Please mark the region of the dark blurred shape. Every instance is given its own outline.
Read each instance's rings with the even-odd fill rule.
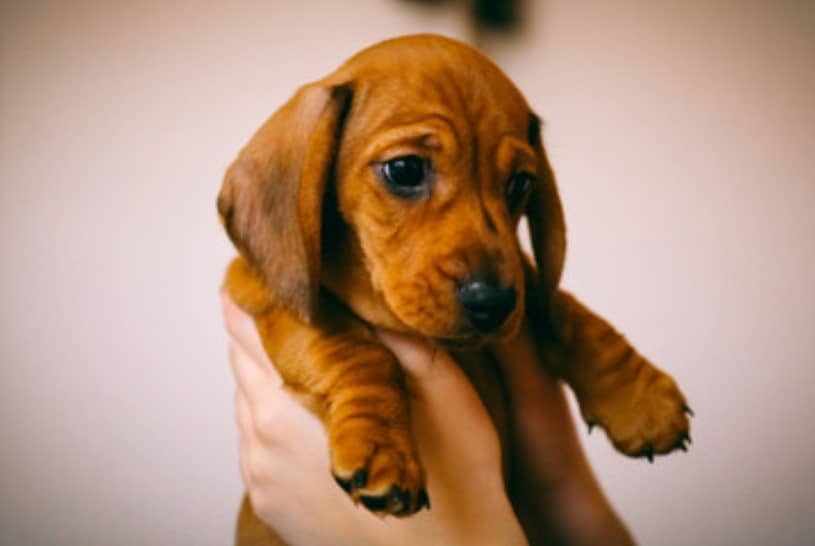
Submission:
[[[473,0],[473,6],[475,18],[477,23],[491,29],[504,29],[509,30],[517,25],[519,18],[518,16],[520,0]]]
[[[408,0],[412,2],[429,6],[434,6],[451,3],[455,1],[469,3],[476,33],[482,30],[512,31],[517,29],[521,20],[520,13],[522,9],[523,0]]]

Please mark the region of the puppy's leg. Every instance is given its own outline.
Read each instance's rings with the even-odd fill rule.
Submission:
[[[399,363],[366,326],[328,293],[320,293],[320,307],[311,324],[304,323],[293,313],[274,303],[273,294],[246,288],[257,281],[250,270],[234,265],[229,268],[225,285],[238,304],[254,314],[255,323],[265,348],[289,389],[323,421],[328,434],[332,473],[336,481],[352,498],[374,512],[401,516],[413,513],[427,504],[423,472],[410,430],[407,395]],[[266,302],[256,301],[261,294]],[[248,293],[251,301],[243,301]]]
[[[604,428],[609,438],[618,450],[630,456],[643,456],[652,461],[654,454],[668,453],[676,448],[686,449],[685,443],[690,441],[688,415],[690,411],[683,395],[672,378],[654,366],[635,350],[633,346],[606,321],[583,305],[567,292],[559,291],[552,302],[552,319],[556,341],[545,348],[547,360],[555,364],[558,372],[569,384],[576,394],[582,414],[590,428],[595,425]]]

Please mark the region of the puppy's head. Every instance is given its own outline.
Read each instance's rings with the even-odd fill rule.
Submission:
[[[227,172],[219,200],[219,211],[233,241],[281,301],[308,321],[316,309],[323,245],[341,244],[364,265],[368,277],[351,282],[367,283],[387,311],[409,330],[459,347],[505,338],[516,331],[524,314],[525,287],[521,253],[516,235],[518,221],[524,213],[528,218],[540,282],[539,291],[544,298],[557,287],[564,260],[565,234],[562,212],[551,170],[541,144],[539,121],[516,88],[498,68],[474,49],[444,37],[421,35],[389,40],[362,51],[325,79],[304,87],[259,130]],[[321,219],[332,214],[338,217],[327,230]]]

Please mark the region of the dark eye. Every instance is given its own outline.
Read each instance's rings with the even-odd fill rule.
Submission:
[[[389,190],[398,195],[405,197],[418,197],[425,194],[427,190],[428,169],[428,161],[416,155],[409,155],[395,158],[383,163],[381,167],[381,174]]]
[[[514,213],[521,204],[526,196],[535,180],[535,178],[532,174],[525,172],[520,172],[513,175],[509,180],[506,187],[506,197],[509,209]]]

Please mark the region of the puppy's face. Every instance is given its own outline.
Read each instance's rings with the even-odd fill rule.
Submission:
[[[511,336],[520,325],[525,300],[524,269],[515,231],[520,216],[527,214],[541,289],[535,292],[546,297],[558,284],[565,251],[565,230],[557,190],[540,141],[538,121],[512,82],[491,62],[470,46],[438,36],[420,35],[386,41],[362,51],[328,77],[302,88],[259,129],[227,172],[217,205],[229,236],[280,302],[309,322],[317,312],[320,279],[353,307],[354,294],[365,293],[366,317],[385,317],[385,325],[401,327],[456,347],[470,347]],[[343,222],[334,223],[333,206],[337,205]],[[321,262],[328,256],[331,268]]]
[[[375,49],[351,61],[346,69],[356,75],[353,102],[346,121],[336,169],[337,192],[341,213],[358,239],[374,289],[382,295],[390,311],[410,329],[454,346],[468,346],[513,335],[523,317],[525,289],[521,254],[516,237],[517,225],[539,173],[539,156],[529,132],[537,133],[537,122],[519,92],[505,76],[475,50],[431,42],[401,48],[398,55],[386,48]]]

